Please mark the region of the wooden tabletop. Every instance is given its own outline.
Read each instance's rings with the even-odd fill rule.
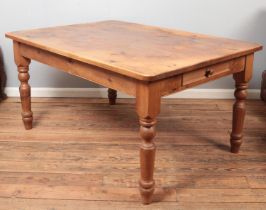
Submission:
[[[251,43],[187,32],[126,22],[116,21],[104,21],[93,23],[72,25],[22,31],[7,33],[6,36],[16,41],[64,56],[90,64],[140,80],[151,81],[161,79],[230,59],[249,54],[262,49],[261,45]]]

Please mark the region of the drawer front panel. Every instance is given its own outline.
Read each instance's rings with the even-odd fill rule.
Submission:
[[[187,85],[195,83],[199,83],[210,80],[215,79],[220,75],[222,76],[228,74],[243,71],[245,66],[245,57],[241,57],[241,58],[236,59],[208,67],[196,70],[186,73],[183,74],[183,79],[182,86]]]

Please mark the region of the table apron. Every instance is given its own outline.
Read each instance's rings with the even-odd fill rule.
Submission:
[[[132,96],[136,96],[136,92],[138,84],[147,84],[147,86],[157,86],[161,96],[166,96],[198,85],[203,84],[216,79],[245,70],[245,66],[246,56],[244,56],[202,68],[198,69],[178,75],[163,79],[150,82],[141,81],[98,67],[54,53],[20,43],[19,48],[21,55],[27,58],[32,59],[56,68],[60,69],[65,72],[104,86],[110,88],[126,93]],[[214,75],[205,77],[201,74],[208,69],[214,69]]]
[[[135,96],[136,94],[136,90],[137,80],[101,68],[88,64],[57,54],[44,50],[30,46],[20,43],[19,48],[20,54],[25,57],[56,68],[75,76],[85,79],[103,86],[124,92],[130,95]]]

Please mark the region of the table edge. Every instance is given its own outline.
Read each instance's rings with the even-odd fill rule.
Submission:
[[[8,38],[19,43],[37,48],[69,58],[85,63],[99,67],[119,74],[135,79],[142,81],[149,82],[155,81],[168,78],[174,76],[201,68],[203,68],[216,63],[222,62],[243,56],[246,56],[250,54],[254,53],[263,49],[262,45],[254,43],[254,47],[249,49],[225,56],[202,62],[194,65],[177,69],[163,73],[152,75],[139,74],[128,69],[122,68],[108,64],[95,60],[86,59],[75,55],[66,53],[66,52],[51,48],[38,44],[32,42],[26,39],[23,39],[14,35],[13,36],[13,32],[9,32],[4,35]]]

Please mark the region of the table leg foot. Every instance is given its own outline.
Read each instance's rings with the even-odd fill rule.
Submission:
[[[116,103],[117,95],[117,91],[113,89],[108,88],[108,94],[109,104],[111,105],[115,105]]]
[[[152,201],[153,194],[154,192],[154,182],[153,185],[150,189],[146,189],[141,186],[145,185],[144,183],[140,183],[140,188],[139,188],[141,196],[142,202],[142,204],[147,205],[151,203]]]
[[[22,119],[24,124],[25,129],[28,130],[32,129],[33,116],[32,112],[22,112],[21,115],[22,115]]]

